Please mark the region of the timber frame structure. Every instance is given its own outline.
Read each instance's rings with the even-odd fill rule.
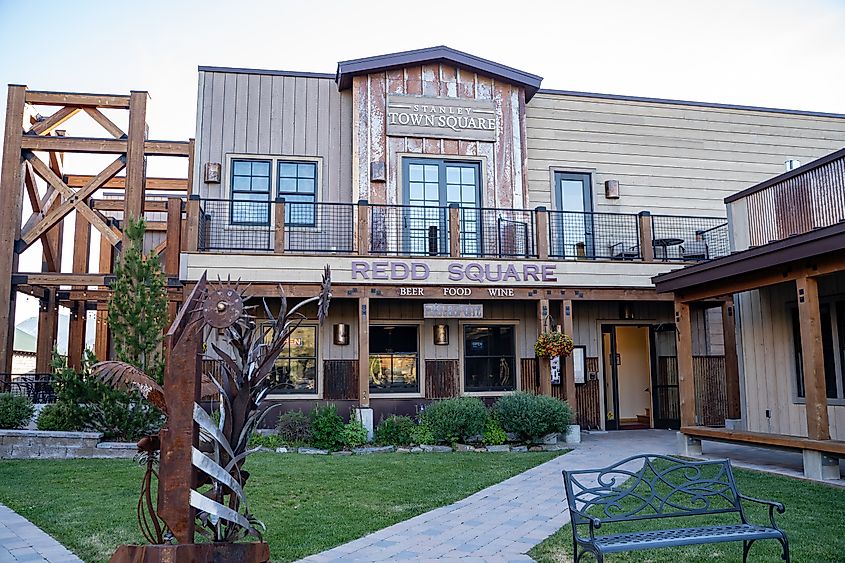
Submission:
[[[10,296],[0,311],[0,372],[10,374],[11,368],[17,291],[39,298],[37,370],[47,373],[57,333],[59,304],[71,310],[68,352],[69,365],[79,367],[85,343],[86,310],[97,310],[96,356],[106,360],[109,347],[107,320],[108,287],[116,253],[120,251],[123,237],[122,224],[126,219],[142,217],[145,212],[166,212],[168,221],[148,224],[148,231],[165,231],[167,237],[153,250],[164,256],[163,268],[168,280],[171,318],[183,296],[178,274],[184,201],[191,179],[194,141],[150,141],[146,121],[147,91],[133,91],[128,95],[118,95],[33,91],[21,85],[9,85],[0,183],[3,205],[0,209],[0,294]],[[114,161],[92,175],[65,175],[63,168],[66,155],[73,153],[114,155]],[[146,178],[146,160],[150,156],[187,158],[187,178]],[[59,127],[77,114],[86,114],[109,135],[101,138],[67,136]],[[76,212],[71,272],[62,271],[63,223],[71,212]],[[38,240],[43,248],[42,272],[19,272],[19,256]],[[98,271],[89,271],[92,226],[100,234]],[[128,114],[128,128],[125,132],[101,110],[125,110]],[[94,199],[103,188],[122,191],[122,199]],[[165,190],[176,197],[147,197],[147,191]],[[24,197],[28,199],[33,214],[24,219]],[[37,110],[53,112],[44,118]]]

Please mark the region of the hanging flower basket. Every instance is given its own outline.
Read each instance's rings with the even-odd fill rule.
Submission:
[[[550,331],[552,332],[544,332],[540,334],[534,346],[536,356],[543,358],[552,358],[556,356],[567,357],[571,354],[574,344],[571,337],[560,332]]]

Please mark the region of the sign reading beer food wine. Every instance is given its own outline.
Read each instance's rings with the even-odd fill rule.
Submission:
[[[496,104],[491,100],[428,97],[400,95],[387,95],[387,136],[398,136],[438,138],[484,141],[495,141],[497,128]]]

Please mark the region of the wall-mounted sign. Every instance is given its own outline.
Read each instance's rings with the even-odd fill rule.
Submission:
[[[561,380],[561,361],[560,356],[556,356],[551,358],[550,362],[551,384],[560,384]]]
[[[439,303],[424,303],[424,318],[437,318],[444,319],[448,318],[465,319],[483,319],[483,305],[479,304],[461,304]]]
[[[422,137],[471,140],[492,142],[496,140],[497,124],[496,104],[491,100],[462,99],[458,98],[442,98],[400,95],[387,95],[387,136]]]
[[[557,282],[555,264],[551,263],[463,262],[448,262],[447,275],[449,282],[504,283]],[[428,280],[431,274],[431,267],[426,262],[408,262],[400,260],[389,261],[385,260],[368,261],[364,260],[352,260],[351,265],[351,280],[381,280],[400,281],[404,280],[423,281]],[[503,292],[493,296],[507,297],[512,296],[512,292]]]

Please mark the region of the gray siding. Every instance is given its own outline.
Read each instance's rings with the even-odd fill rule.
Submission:
[[[352,125],[350,92],[339,92],[331,78],[201,71],[199,75],[194,192],[206,197],[225,197],[229,172],[226,167],[226,154],[244,154],[266,156],[290,156],[317,157],[322,158],[320,196],[321,201],[352,201],[351,176]],[[208,162],[223,163],[222,183],[218,184],[203,183],[203,165]]]

